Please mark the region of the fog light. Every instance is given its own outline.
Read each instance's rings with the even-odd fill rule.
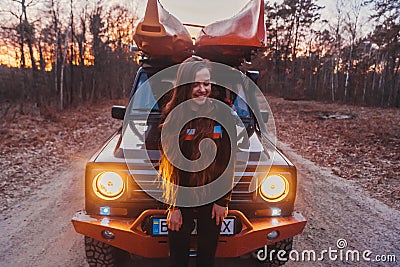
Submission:
[[[268,232],[267,238],[268,240],[272,240],[276,239],[279,235],[279,231],[273,230],[275,231],[273,231],[269,233]]]
[[[107,207],[100,207],[100,215],[110,215],[110,207],[106,206]]]
[[[272,208],[272,216],[280,216],[281,214],[281,209],[277,208]]]
[[[103,230],[101,233],[104,238],[108,240],[113,240],[115,237],[114,233],[108,230]]]

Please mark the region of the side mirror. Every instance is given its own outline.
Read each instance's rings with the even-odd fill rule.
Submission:
[[[246,76],[250,78],[256,85],[259,77],[259,71],[246,71]]]
[[[262,110],[260,111],[262,119],[264,123],[267,123],[269,118],[269,112],[266,110]]]
[[[121,120],[123,120],[126,112],[126,107],[124,106],[113,106],[112,109],[111,113],[112,117],[113,118]]]

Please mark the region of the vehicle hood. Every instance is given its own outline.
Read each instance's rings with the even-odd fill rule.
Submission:
[[[133,164],[138,166],[152,164],[156,166],[160,158],[159,141],[159,137],[157,137],[158,128],[157,124],[150,124],[143,120],[138,119],[131,122],[125,129],[121,129],[111,137],[103,148],[97,153],[93,159],[94,162],[111,163],[124,163]],[[261,168],[272,165],[277,166],[285,166],[292,165],[266,137],[260,138],[257,132],[253,131],[248,138],[243,137],[238,139],[236,158],[237,160],[237,167],[244,165],[258,166]],[[238,133],[246,130],[237,126]]]

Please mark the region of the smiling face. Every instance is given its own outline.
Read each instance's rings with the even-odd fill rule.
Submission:
[[[197,110],[200,106],[205,104],[211,92],[210,73],[210,72],[207,68],[203,68],[196,73],[195,78],[195,82],[193,83],[190,98],[194,100],[195,105],[192,106],[193,110]]]

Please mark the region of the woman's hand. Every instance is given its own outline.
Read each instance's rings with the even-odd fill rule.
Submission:
[[[214,203],[213,205],[212,212],[212,216],[213,220],[215,217],[216,221],[216,224],[219,225],[224,219],[227,216],[228,212],[228,207],[226,207],[220,206]]]
[[[173,208],[175,209],[171,209],[168,211],[167,220],[167,224],[169,229],[173,231],[179,231],[181,227],[182,223],[182,215],[180,209]]]

